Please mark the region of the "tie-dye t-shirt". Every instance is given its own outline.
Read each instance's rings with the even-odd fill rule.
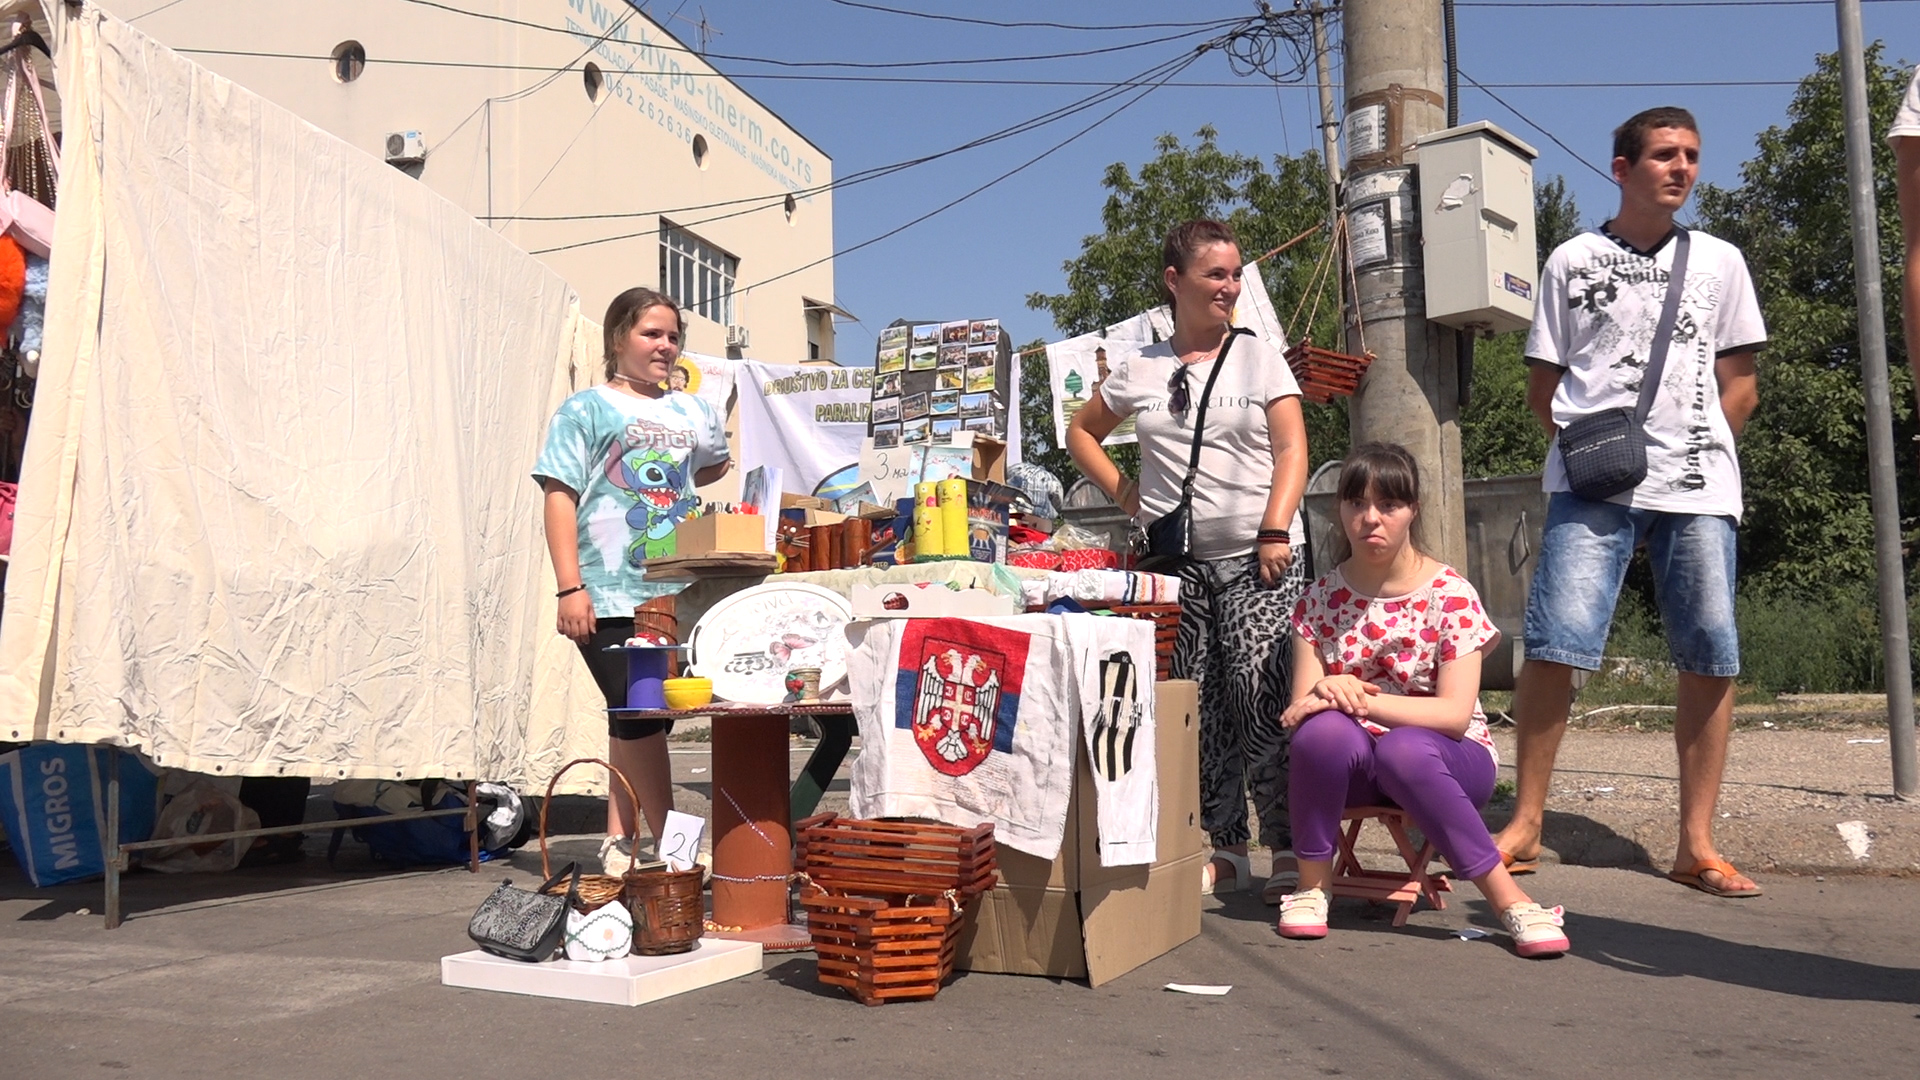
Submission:
[[[1485,613],[1473,585],[1451,568],[1443,565],[1421,588],[1401,596],[1370,597],[1351,587],[1337,568],[1308,588],[1295,608],[1292,627],[1317,653],[1328,675],[1350,674],[1379,687],[1383,693],[1411,696],[1435,696],[1441,667],[1462,655],[1489,648],[1499,640],[1500,633]],[[1465,736],[1498,757],[1477,696]],[[1386,734],[1387,728],[1361,719],[1361,725],[1375,736]]]
[[[632,617],[635,606],[651,598],[679,591],[678,584],[646,582],[644,560],[664,553],[675,526],[695,507],[694,474],[729,458],[723,420],[709,403],[691,394],[675,392],[660,398],[642,398],[598,385],[570,396],[550,421],[546,442],[532,473],[537,484],[551,477],[579,494],[577,517],[580,569],[597,617]]]

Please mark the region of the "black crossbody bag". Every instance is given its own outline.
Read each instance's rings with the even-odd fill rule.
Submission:
[[[1183,481],[1181,498],[1172,510],[1146,526],[1147,554],[1137,569],[1158,573],[1171,573],[1189,559],[1191,526],[1191,507],[1194,484],[1198,473],[1204,424],[1211,393],[1234,339],[1248,330],[1233,327],[1222,344],[1195,410],[1195,422],[1188,469]]]
[[[1570,490],[1583,499],[1601,501],[1637,487],[1647,475],[1645,425],[1659,388],[1675,325],[1688,265],[1690,233],[1676,225],[1674,262],[1636,408],[1611,408],[1574,420],[1559,431],[1558,439]]]

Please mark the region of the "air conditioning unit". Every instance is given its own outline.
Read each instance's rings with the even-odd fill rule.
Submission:
[[[424,138],[419,131],[389,132],[385,137],[385,159],[389,164],[398,165],[416,164],[424,160],[427,150]]]
[[[748,347],[749,335],[748,328],[743,325],[729,324],[726,328],[725,344],[727,348],[744,349]]]

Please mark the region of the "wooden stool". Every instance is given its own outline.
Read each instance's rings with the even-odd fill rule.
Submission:
[[[1416,851],[1407,832],[1408,820],[1404,811],[1396,807],[1363,806],[1347,808],[1342,820],[1349,823],[1343,832],[1334,864],[1329,890],[1333,897],[1355,897],[1399,906],[1391,925],[1398,927],[1405,924],[1415,904],[1423,894],[1434,909],[1445,909],[1445,903],[1440,893],[1451,890],[1450,880],[1426,871],[1436,852],[1430,841]],[[1386,827],[1406,865],[1404,870],[1368,869],[1361,865],[1355,852],[1355,844],[1362,827],[1367,820],[1377,820]]]

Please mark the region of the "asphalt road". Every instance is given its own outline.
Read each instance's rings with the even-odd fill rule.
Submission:
[[[762,973],[633,1010],[445,988],[438,984],[438,957],[466,949],[465,919],[503,874],[530,883],[539,858],[530,850],[476,878],[460,870],[392,875],[362,865],[350,848],[335,873],[321,863],[190,877],[135,876],[128,884],[129,923],[111,933],[101,928],[98,884],[34,891],[0,862],[0,1078],[147,1077],[537,1076],[589,1080],[637,1075],[685,1077],[1271,1076],[1542,1077],[1914,1077],[1920,1070],[1920,882],[1901,877],[1761,875],[1765,898],[1719,901],[1669,883],[1644,867],[1550,866],[1526,883],[1540,901],[1566,905],[1573,954],[1553,961],[1520,961],[1501,936],[1462,941],[1456,929],[1496,926],[1470,885],[1399,930],[1363,904],[1336,904],[1332,936],[1318,943],[1281,941],[1271,930],[1272,911],[1247,894],[1207,901],[1200,938],[1101,988],[1041,978],[961,974],[933,1002],[868,1009],[815,981],[810,954],[767,957]],[[691,811],[708,775],[700,746],[680,746],[674,770]],[[1232,985],[1225,997],[1196,997],[1162,990],[1168,982]],[[1654,775],[1660,760],[1651,743],[1643,763],[1601,766]],[[568,855],[593,845],[584,837],[560,842]]]

